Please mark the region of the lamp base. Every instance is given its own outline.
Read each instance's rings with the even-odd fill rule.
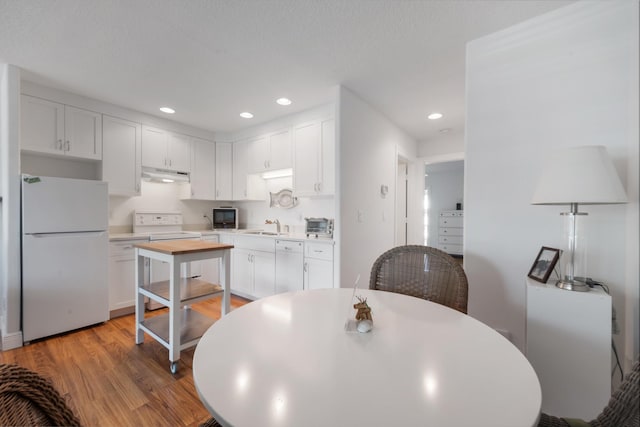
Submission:
[[[556,283],[556,287],[566,290],[573,291],[582,292],[586,292],[590,291],[590,287],[585,283],[574,279],[575,280],[564,279],[566,280],[558,280]]]

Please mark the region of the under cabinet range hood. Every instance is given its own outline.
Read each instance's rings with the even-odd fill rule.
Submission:
[[[154,168],[142,167],[142,179],[152,182],[169,183],[181,183],[190,181],[189,172],[183,172],[166,170]]]

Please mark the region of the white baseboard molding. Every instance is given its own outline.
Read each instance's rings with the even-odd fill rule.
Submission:
[[[1,350],[4,351],[13,349],[18,348],[23,346],[22,332],[11,333],[10,334],[2,335],[2,343]]]

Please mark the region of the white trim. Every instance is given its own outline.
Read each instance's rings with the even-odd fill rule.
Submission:
[[[1,350],[6,351],[24,346],[23,345],[22,331],[18,332],[12,333],[2,336],[2,341]]]
[[[465,156],[465,152],[456,152],[452,153],[428,156],[419,159],[425,164],[441,163],[446,162],[453,161],[464,160]]]

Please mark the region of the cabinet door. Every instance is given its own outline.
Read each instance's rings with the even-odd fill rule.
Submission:
[[[232,153],[233,151],[232,160],[233,163],[232,172],[233,177],[232,182],[232,200],[245,200],[248,198],[247,187],[248,161],[248,141],[239,141],[234,143],[233,142]]]
[[[190,181],[190,198],[201,200],[215,200],[215,143],[198,139],[193,139],[192,144],[192,155]]]
[[[171,170],[182,172],[190,172],[191,168],[191,138],[185,135],[169,133],[168,137],[167,152],[167,168]]]
[[[252,259],[254,271],[254,286],[253,295],[258,298],[274,295],[275,293],[275,254],[270,252],[253,251]]]
[[[328,119],[321,122],[321,149],[319,179],[318,190],[321,194],[328,195],[333,195],[335,192],[335,119]]]
[[[94,112],[65,105],[65,155],[87,159],[102,160],[102,115]]]
[[[212,259],[207,259],[200,261],[201,265],[201,279],[210,283],[216,284],[220,284],[219,268],[220,268],[220,258],[214,258]],[[219,239],[217,235],[212,235],[210,236],[203,236],[201,240],[213,243],[218,243]]]
[[[135,302],[135,261],[134,248],[133,244],[138,242],[125,242],[114,242],[110,243],[110,259],[108,272],[109,292],[109,310],[111,311],[134,306]]]
[[[269,142],[270,156],[268,162],[268,169],[275,170],[288,168],[292,168],[292,159],[291,136],[289,130],[286,130],[270,135]]]
[[[108,182],[109,194],[131,196],[140,196],[141,156],[141,124],[107,116],[103,116],[103,143],[102,180]]]
[[[254,138],[249,140],[248,170],[249,173],[260,173],[266,171],[268,168],[268,160],[269,156],[268,139],[265,135],[260,137]]]
[[[286,253],[282,254],[278,253],[275,267],[276,267],[275,275],[276,293],[303,290],[304,277],[303,266],[303,259],[300,253],[296,254],[294,253],[290,254]]]
[[[215,171],[216,200],[232,200],[232,143],[223,142],[225,143],[215,142],[215,162],[216,160]]]
[[[333,288],[333,261],[322,260],[311,258],[305,258],[304,271],[304,289],[314,289]]]
[[[64,105],[34,97],[23,95],[21,97],[21,138],[20,145],[21,149],[59,155],[64,154]]]
[[[293,181],[294,191],[296,195],[301,196],[315,195],[317,193],[319,181],[319,148],[321,137],[321,128],[319,122],[312,122],[294,127],[294,160]]]
[[[233,256],[232,265],[231,287],[233,291],[237,291],[249,295],[253,294],[253,274],[252,251],[235,247],[232,251]]]
[[[163,169],[167,169],[167,150],[168,136],[166,132],[160,129],[143,126],[142,129],[142,149],[141,153],[142,165],[144,167],[150,167]]]

